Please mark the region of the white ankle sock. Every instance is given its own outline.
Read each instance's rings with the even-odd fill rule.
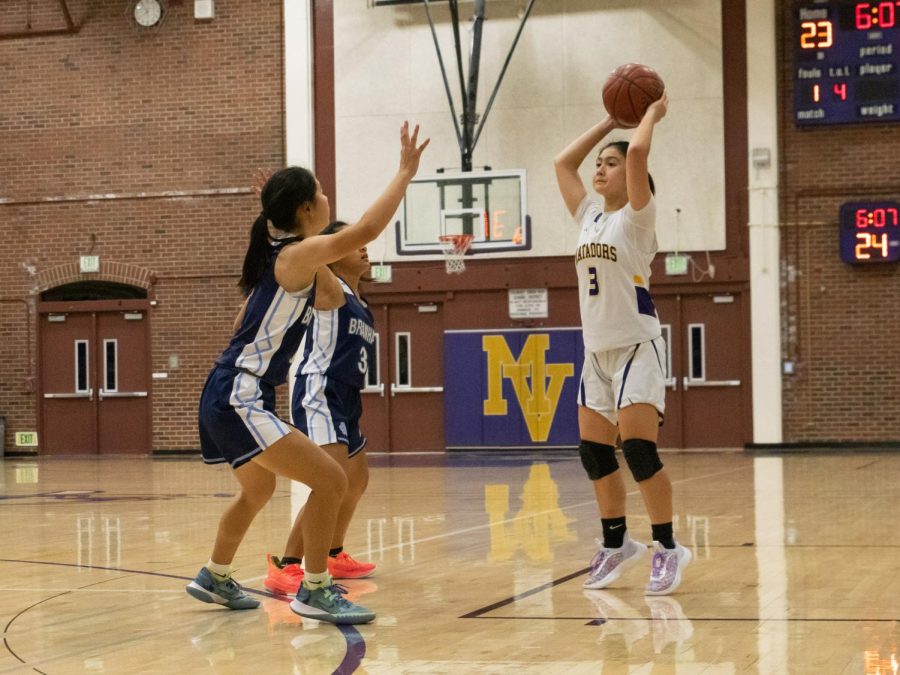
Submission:
[[[304,586],[310,590],[314,590],[323,587],[331,586],[332,580],[331,576],[327,571],[320,573],[311,573],[307,571],[303,581]]]
[[[211,558],[206,565],[207,569],[221,581],[228,578],[232,572],[230,564],[220,564],[213,562]]]

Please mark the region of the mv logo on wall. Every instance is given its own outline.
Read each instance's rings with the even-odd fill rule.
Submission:
[[[488,395],[483,406],[484,415],[508,415],[507,401],[503,395],[503,380],[507,379],[512,383],[516,398],[532,442],[545,442],[548,438],[565,379],[574,374],[574,363],[546,363],[546,354],[549,348],[550,338],[549,334],[533,334],[527,336],[518,358],[514,358],[505,337],[498,335],[485,335],[482,339],[483,350],[487,355],[487,387]]]
[[[583,353],[580,329],[555,329],[538,332],[514,331],[449,331],[445,333],[445,420],[447,447],[531,447],[578,446],[576,399]]]

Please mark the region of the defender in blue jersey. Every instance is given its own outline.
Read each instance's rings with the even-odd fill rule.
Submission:
[[[375,341],[374,320],[365,301],[359,296],[359,280],[370,271],[366,247],[362,247],[318,272],[316,283],[317,290],[311,322],[305,339],[302,358],[298,366],[292,395],[291,410],[294,424],[338,461],[348,478],[348,490],[341,505],[328,559],[329,572],[336,578],[360,578],[372,575],[375,564],[357,561],[343,549],[344,539],[357,505],[368,484],[368,466],[364,448],[366,441],[359,428],[362,406],[361,390],[365,387],[368,367],[374,357]],[[304,553],[302,535],[288,540],[284,558],[268,555],[268,573],[263,585],[277,593],[292,593],[304,577],[300,563]],[[328,226],[321,234],[332,234],[347,228],[347,222],[337,221]]]
[[[259,602],[247,596],[231,577],[231,562],[252,520],[273,494],[277,474],[308,484],[312,491],[305,506],[306,519],[296,521],[294,530],[302,529],[306,550],[307,575],[290,608],[299,615],[335,623],[364,623],[373,620],[375,614],[344,599],[340,587],[333,586],[326,563],[338,512],[347,489],[347,479],[339,464],[308,438],[279,418],[274,412],[274,387],[285,382],[289,365],[305,332],[317,287],[316,276],[320,269],[365,245],[384,230],[418,169],[421,154],[429,142],[418,145],[418,126],[411,135],[406,122],[401,129],[400,168],[387,187],[357,223],[332,236],[318,236],[329,221],[329,203],[313,173],[296,166],[275,173],[261,191],[262,211],[253,225],[240,284],[247,296],[233,339],[216,362],[201,395],[199,418],[201,446],[204,462],[231,464],[242,491],[220,520],[212,557],[185,590],[196,599],[234,609],[258,608]]]

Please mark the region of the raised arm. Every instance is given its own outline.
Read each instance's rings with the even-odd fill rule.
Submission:
[[[662,97],[649,106],[634,133],[630,141],[626,157],[626,183],[630,206],[636,211],[640,211],[647,205],[652,197],[649,180],[648,160],[654,127],[666,115],[668,102],[667,96],[664,92]]]
[[[555,157],[554,162],[559,189],[568,210],[574,216],[579,206],[587,193],[578,171],[581,164],[594,147],[617,126],[615,121],[608,115],[604,120],[588,130],[571,143]]]
[[[401,131],[401,153],[399,169],[384,191],[366,211],[357,223],[349,226],[332,235],[309,237],[298,243],[288,246],[276,260],[275,275],[280,285],[288,290],[298,290],[305,287],[311,282],[317,268],[335,261],[360,248],[377,237],[386,227],[399,206],[408,185],[418,171],[421,154],[429,144],[430,138],[418,146],[418,124],[410,137],[408,123],[404,122]]]

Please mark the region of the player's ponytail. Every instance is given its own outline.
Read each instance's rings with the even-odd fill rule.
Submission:
[[[247,296],[261,280],[270,262],[271,244],[275,240],[270,232],[270,227],[287,234],[295,232],[298,228],[297,211],[301,205],[314,199],[318,188],[315,177],[309,170],[299,167],[289,167],[275,173],[267,182],[261,193],[262,211],[253,224],[250,235],[250,240],[243,264],[242,273],[239,285]]]
[[[242,275],[239,284],[245,295],[249,295],[252,290],[262,277],[268,263],[269,246],[268,221],[265,212],[261,212],[255,221],[251,229],[250,240],[243,264]]]

